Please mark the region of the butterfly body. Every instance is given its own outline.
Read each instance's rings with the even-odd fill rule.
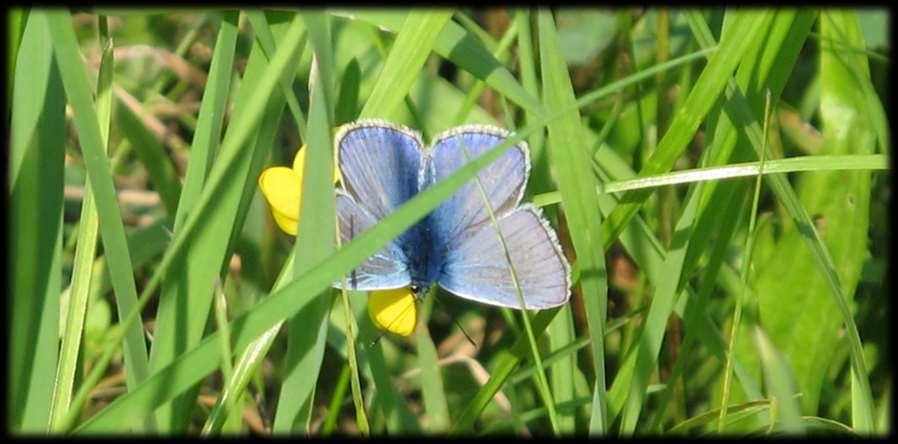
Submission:
[[[530,168],[529,155],[525,142],[518,142],[430,213],[349,274],[347,284],[349,289],[366,291],[387,290],[411,286],[417,298],[435,284],[462,298],[487,304],[516,308],[543,309],[567,303],[570,286],[569,269],[554,232],[535,207],[520,205]],[[436,137],[430,148],[425,148],[416,132],[381,120],[363,120],[340,128],[335,141],[344,188],[337,193],[337,209],[342,244],[348,243],[411,198],[449,176],[468,162],[506,140],[511,134],[500,128],[482,125],[466,125],[447,131]]]

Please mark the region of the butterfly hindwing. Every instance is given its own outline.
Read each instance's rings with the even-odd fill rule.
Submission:
[[[405,254],[398,245],[395,239],[385,247],[353,270],[346,278],[348,289],[364,291],[399,288],[408,285],[411,279]],[[345,245],[358,235],[368,230],[376,224],[378,220],[352,198],[339,189],[336,194],[336,209],[340,229],[341,245]],[[342,288],[342,280],[335,283],[335,287]]]
[[[489,222],[471,235],[459,240],[458,245],[447,254],[438,281],[440,286],[460,297],[487,304],[520,309],[521,305],[508,263],[505,247],[511,260],[527,309],[544,309],[567,303],[569,296],[569,268],[554,233],[537,209],[529,206],[523,206],[497,219],[505,245],[501,242],[495,225]]]

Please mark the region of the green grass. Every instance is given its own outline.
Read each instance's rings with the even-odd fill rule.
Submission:
[[[76,433],[232,435],[300,434],[603,435],[878,435],[890,433],[890,375],[886,284],[889,192],[888,47],[886,10],[594,9],[233,10],[225,8],[68,10],[31,8],[10,10],[8,25],[9,154],[9,371],[6,421],[13,434]],[[380,336],[367,314],[365,293],[333,291],[330,285],[419,220],[520,139],[528,141],[533,165],[524,200],[543,209],[572,264],[573,293],[569,305],[539,312],[503,310],[463,301],[439,289],[418,303],[419,323],[412,337]],[[333,129],[364,116],[387,119],[419,130],[426,138],[459,124],[486,123],[511,129],[515,136],[414,198],[346,246],[334,241]],[[302,144],[307,151],[299,234],[294,238],[278,230],[256,182],[267,166],[288,165]]]

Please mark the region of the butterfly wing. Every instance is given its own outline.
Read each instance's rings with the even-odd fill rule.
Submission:
[[[408,285],[411,279],[406,256],[395,239],[385,247],[353,270],[346,278],[348,290],[367,291],[398,288]],[[336,208],[340,230],[341,245],[345,245],[358,235],[368,230],[377,223],[377,219],[350,196],[341,190],[337,190],[336,197]],[[343,288],[342,280],[334,283],[335,288]]]
[[[563,255],[554,232],[535,207],[523,206],[496,220],[498,224],[487,223],[472,235],[460,239],[457,246],[448,252],[438,279],[439,285],[460,297],[487,304],[519,309],[521,305],[508,262],[509,255],[527,309],[543,309],[557,306],[568,302],[570,285],[569,266]],[[497,224],[508,251],[508,257],[498,234]]]
[[[510,134],[505,130],[497,127],[482,125],[465,125],[450,130],[437,137],[428,155],[422,178],[422,189],[443,179],[472,160],[504,141]],[[457,241],[463,238],[463,233],[477,230],[489,222],[489,212],[484,203],[483,196],[476,181],[472,179],[436,208],[429,219],[433,247],[437,257],[442,257],[457,246]],[[495,216],[500,217],[515,208],[521,200],[530,168],[528,147],[523,141],[508,150],[498,159],[480,171],[478,176]]]
[[[377,220],[381,220],[387,215],[418,192],[418,177],[422,159],[420,138],[413,131],[380,120],[366,119],[342,127],[335,138],[338,148],[338,162],[342,176],[342,185],[347,194]]]

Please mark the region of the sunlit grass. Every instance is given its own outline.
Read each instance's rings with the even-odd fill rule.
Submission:
[[[7,425],[14,434],[70,433],[391,435],[420,433],[548,435],[589,434],[883,434],[889,432],[888,296],[885,287],[889,140],[887,92],[890,65],[885,10],[471,9],[356,10],[98,9],[78,10],[29,8],[8,15],[9,163],[9,361]],[[528,141],[533,165],[524,201],[543,208],[571,264],[572,298],[564,308],[522,313],[470,303],[438,289],[417,305],[418,320],[410,337],[381,333],[368,315],[367,294],[330,288],[354,267],[410,227],[520,139]],[[342,246],[335,239],[333,135],[338,126],[367,116],[397,122],[430,136],[463,123],[485,123],[509,128],[515,136],[403,205],[365,234]]]

